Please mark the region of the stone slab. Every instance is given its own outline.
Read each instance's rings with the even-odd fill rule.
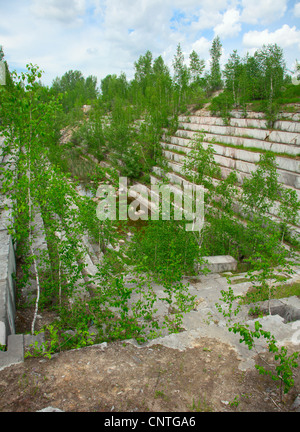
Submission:
[[[224,255],[226,256],[219,256],[203,257],[207,264],[206,264],[199,266],[199,271],[203,270],[203,269],[207,268],[213,273],[220,273],[228,271],[236,271],[237,267],[237,261],[232,257],[228,255]]]
[[[24,339],[22,334],[14,334],[8,336],[7,351],[4,352],[0,351],[0,371],[12,365],[24,362]]]
[[[15,332],[15,283],[13,276],[16,270],[15,255],[11,237],[6,230],[1,230],[0,233],[0,344],[6,345],[8,335]]]
[[[42,409],[35,412],[65,412],[57,408],[50,406],[47,407]]]

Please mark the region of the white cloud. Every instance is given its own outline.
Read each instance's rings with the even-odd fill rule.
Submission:
[[[294,7],[293,12],[295,16],[295,17],[300,18],[300,2],[296,3]]]
[[[217,11],[209,9],[201,9],[198,13],[197,19],[193,22],[191,23],[191,27],[190,27],[192,31],[197,32],[207,29],[209,29],[219,24],[222,19],[222,15]]]
[[[210,41],[204,37],[201,37],[193,43],[191,47],[191,51],[195,50],[201,58],[206,56],[209,51],[209,50],[211,47],[211,41]]]
[[[37,64],[46,72],[43,79],[46,84],[51,84],[53,79],[71,69],[81,70],[86,76],[92,74],[97,76],[98,82],[108,74],[118,74],[123,70],[130,80],[134,73],[134,62],[149,49],[152,53],[154,58],[161,55],[170,68],[176,51],[177,44],[180,43],[186,58],[193,49],[208,62],[209,52],[214,35],[219,34],[226,58],[235,47],[239,52],[245,47],[251,49],[262,43],[271,43],[275,40],[281,47],[287,46],[292,62],[297,56],[299,31],[287,21],[281,29],[272,32],[267,27],[263,32],[261,27],[251,25],[250,20],[261,25],[264,19],[280,17],[285,12],[286,0],[263,0],[259,2],[239,0],[103,0],[0,0],[0,43],[4,48],[4,52],[11,69],[24,69],[27,62]],[[247,29],[252,30],[242,37],[242,23],[250,23]],[[293,11],[296,17],[298,9],[298,1]]]
[[[265,44],[276,44],[283,48],[287,48],[296,45],[300,50],[300,30],[297,30],[295,26],[291,27],[285,24],[279,29],[270,33],[268,29],[261,31],[250,31],[243,36],[243,43],[245,47],[250,48],[258,48]]]
[[[86,4],[85,0],[42,0],[44,1],[37,0],[33,0],[31,10],[36,17],[49,20],[55,20],[60,21],[64,23],[70,23],[79,22],[78,18],[84,15],[86,8]]]
[[[259,1],[255,0],[242,0],[242,4],[243,10],[241,17],[242,21],[251,24],[259,24],[257,23],[267,24],[280,19],[284,14],[287,8],[287,0],[263,0]]]
[[[221,38],[225,38],[237,36],[241,30],[240,15],[238,10],[234,9],[228,9],[224,14],[222,20],[222,22],[218,24],[214,27],[214,31],[215,35],[217,35]]]

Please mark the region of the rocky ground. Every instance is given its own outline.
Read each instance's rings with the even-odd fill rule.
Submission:
[[[139,348],[130,343],[116,343],[100,345],[56,354],[50,359],[26,359],[24,363],[10,367],[0,372],[0,410],[8,412],[20,412],[37,411],[49,406],[68,412],[217,412],[227,411],[262,412],[292,411],[299,390],[300,378],[299,372],[295,377],[295,388],[280,402],[278,386],[268,377],[262,376],[253,368],[242,371],[239,367],[240,361],[235,350],[230,345],[214,339],[204,337],[194,341],[194,346],[183,351],[156,344]]]
[[[55,354],[51,359],[41,358],[27,358],[23,363],[6,368],[0,372],[0,412],[19,412],[38,411],[50,406],[66,412],[102,412],[106,413],[175,412],[289,412],[297,410],[297,397],[300,392],[300,378],[299,367],[294,370],[294,387],[281,401],[278,381],[274,381],[268,376],[260,375],[253,365],[274,364],[274,359],[261,347],[256,351],[251,352],[240,344],[237,336],[229,332],[214,305],[219,296],[221,287],[225,287],[226,279],[216,274],[198,281],[194,281],[190,289],[197,294],[197,307],[186,316],[183,323],[185,330],[179,333],[162,337],[142,346],[138,345],[132,341],[108,343]],[[265,325],[273,326],[278,338],[289,348],[289,353],[299,349],[299,344],[292,343],[292,324],[286,326],[280,316],[270,317],[271,321],[265,320]],[[233,284],[236,293],[248,290],[247,282]],[[26,314],[24,310],[18,314],[18,319],[26,323]],[[46,314],[40,320],[49,319]]]

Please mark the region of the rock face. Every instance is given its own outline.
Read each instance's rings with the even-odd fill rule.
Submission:
[[[293,404],[291,408],[292,410],[292,411],[296,412],[300,412],[300,395],[298,395]]]
[[[47,407],[42,409],[35,412],[65,412],[57,408],[50,406]]]
[[[199,270],[201,271],[201,269],[206,268],[212,273],[220,273],[230,271],[236,271],[237,267],[237,261],[232,257],[228,255],[224,256],[216,256],[204,257],[202,258],[206,261],[206,265],[200,266]]]
[[[155,176],[151,176],[153,183],[157,182],[159,177],[163,176],[168,179],[173,192],[181,189],[188,182],[184,177],[182,172],[184,155],[189,153],[192,139],[198,131],[205,133],[204,146],[212,145],[215,152],[215,160],[219,164],[224,177],[235,169],[241,184],[255,169],[261,153],[266,150],[270,150],[276,153],[276,162],[278,166],[279,180],[284,187],[294,190],[300,199],[300,162],[299,158],[300,150],[300,114],[291,114],[289,119],[282,118],[275,123],[273,130],[267,128],[266,122],[259,113],[248,113],[248,118],[242,118],[238,111],[233,112],[229,125],[225,125],[222,119],[210,115],[208,111],[202,110],[189,117],[180,116],[179,121],[179,130],[169,138],[165,137],[161,145],[169,166],[169,170],[165,175],[159,167],[154,167]],[[13,243],[7,229],[11,213],[10,206],[5,197],[0,197],[0,317],[0,345],[7,345],[7,349],[4,353],[0,351],[0,367],[7,360],[14,362],[22,361],[22,351],[24,347],[24,339],[22,335],[15,335],[14,321],[15,317],[15,289],[13,275],[16,268]],[[194,292],[198,296],[203,287],[203,301],[199,307],[186,317],[186,329],[198,330],[194,326],[193,315],[201,314],[214,313],[214,304],[219,298],[219,289],[215,297],[213,287],[224,288],[223,280],[217,277],[218,273],[236,270],[237,262],[231,257],[225,256],[206,257],[208,267],[211,272],[211,278],[203,279],[203,283]],[[299,319],[299,309],[295,310],[295,305],[284,304],[279,306],[280,314],[274,307],[274,314],[277,320],[278,328],[288,329],[289,334],[283,333],[282,338],[291,341],[291,333],[295,334],[295,325],[288,323]],[[83,279],[97,272],[96,262],[100,259],[93,251],[87,235],[83,234],[83,245],[87,252],[85,260],[85,273]],[[37,237],[37,248],[46,248],[45,238],[42,223],[37,214],[35,222],[40,230],[41,235]],[[249,287],[244,282],[235,285],[235,290],[243,291]],[[85,104],[82,110],[86,113],[90,112],[91,106]],[[271,329],[274,317],[268,317],[266,324],[270,323]],[[292,229],[299,233],[300,227],[293,225]],[[217,328],[217,332],[222,332],[222,322]],[[0,150],[4,139],[0,137]],[[0,162],[5,162],[3,158],[0,153]],[[209,297],[205,297],[209,292]]]
[[[15,282],[13,276],[16,271],[15,253],[11,235],[8,233],[8,229],[12,215],[11,202],[4,196],[0,194],[0,345],[6,345],[8,335],[15,333],[15,326],[14,322],[15,318]],[[6,165],[8,169],[13,169],[13,165],[9,159],[9,156],[2,156],[1,152],[4,139],[0,137],[0,163],[5,164],[10,161],[10,165]],[[0,178],[0,188],[2,183]]]
[[[13,276],[16,270],[16,266],[14,250],[11,237],[6,230],[1,230],[0,233],[0,345],[6,345],[6,339],[9,334],[15,333],[15,326],[14,322],[15,318],[15,283]]]
[[[274,125],[274,129],[269,129],[262,113],[248,112],[246,118],[242,118],[242,113],[236,110],[232,114],[229,125],[225,125],[222,118],[211,116],[209,111],[202,109],[189,116],[179,116],[179,128],[174,135],[170,137],[165,136],[161,144],[170,169],[165,175],[159,167],[154,167],[153,181],[157,181],[157,177],[165,176],[171,184],[178,188],[186,182],[183,171],[184,158],[191,151],[191,141],[199,131],[204,134],[203,148],[209,145],[213,146],[215,161],[219,164],[222,176],[226,177],[234,170],[237,175],[240,184],[254,171],[262,153],[269,150],[275,154],[279,182],[285,187],[294,190],[300,200],[300,117],[300,113],[290,114],[281,113],[281,117]],[[300,233],[300,226],[292,226],[292,231]],[[276,217],[276,206],[272,212],[272,216]]]

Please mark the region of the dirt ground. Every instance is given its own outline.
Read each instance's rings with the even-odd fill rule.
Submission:
[[[37,358],[27,358],[23,363],[6,368],[0,372],[0,412],[24,412],[37,411],[49,406],[54,407],[66,412],[102,412],[106,413],[129,412],[239,412],[290,412],[295,398],[300,392],[300,373],[297,367],[294,387],[280,402],[277,384],[269,377],[259,375],[257,369],[242,371],[238,368],[239,360],[236,353],[232,347],[216,340],[203,337],[196,342],[193,348],[181,351],[158,345],[138,347],[128,342],[114,342],[104,347],[100,345],[54,354],[51,359]]]

